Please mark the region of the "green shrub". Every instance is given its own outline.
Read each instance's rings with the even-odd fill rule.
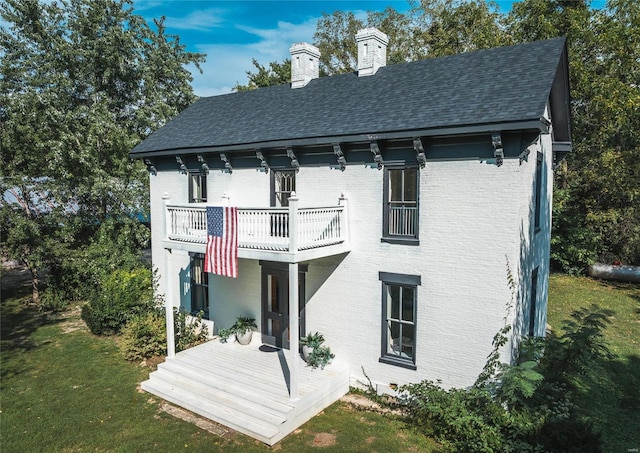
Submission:
[[[153,310],[143,314],[134,316],[129,321],[123,329],[120,348],[126,359],[132,361],[143,360],[155,356],[161,356],[166,354],[166,346],[167,342],[165,317],[163,312],[159,310]]]
[[[520,350],[520,362],[512,366],[496,363],[494,353],[490,355],[483,371],[474,385],[467,389],[444,389],[437,383],[426,381],[401,387],[397,404],[404,412],[408,421],[439,441],[451,451],[470,452],[494,452],[501,451],[536,452],[543,451],[566,452],[580,451],[593,452],[601,451],[601,439],[588,418],[583,417],[575,402],[577,393],[589,387],[587,375],[601,363],[612,358],[603,341],[602,331],[609,322],[611,312],[593,307],[573,312],[571,321],[566,321],[562,336],[522,343]],[[502,329],[494,339],[494,347],[500,347],[509,329]]]
[[[153,279],[152,272],[146,268],[140,267],[132,270],[116,270],[109,274],[100,281],[99,287],[94,290],[87,305],[83,306],[82,313],[82,318],[93,333],[101,335],[109,335],[119,333],[129,319],[153,309],[155,305],[153,294]]]
[[[174,307],[174,322],[175,342],[176,352],[184,350],[196,345],[206,342],[208,339],[208,328],[202,321],[203,312],[201,310],[195,317],[191,316],[186,312],[178,309]]]

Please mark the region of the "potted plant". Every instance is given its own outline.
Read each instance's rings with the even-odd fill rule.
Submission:
[[[233,332],[235,333],[236,339],[241,345],[246,345],[251,342],[253,329],[258,328],[254,318],[249,317],[239,316],[236,321],[232,328]]]
[[[335,356],[331,351],[329,347],[325,346],[320,346],[315,348],[314,348],[309,357],[307,363],[314,368],[320,367],[322,369],[331,362],[331,361]]]
[[[315,348],[319,348],[323,344],[325,340],[322,334],[316,331],[315,333],[310,333],[306,336],[300,338],[300,343],[302,346],[302,354],[305,361],[307,362],[309,361],[309,357]]]
[[[218,330],[218,334],[221,343],[228,343],[229,338],[234,334],[233,329],[230,328],[226,329],[223,328]]]

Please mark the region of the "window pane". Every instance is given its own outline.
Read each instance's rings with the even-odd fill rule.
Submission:
[[[415,288],[411,287],[402,287],[402,321],[414,322],[414,308],[415,292]]]
[[[417,169],[413,168],[409,169],[404,169],[404,201],[408,201],[413,202],[417,201]]]
[[[403,339],[402,352],[404,357],[414,358],[415,333],[414,325],[408,324],[403,324],[403,328],[402,333]]]
[[[400,337],[401,327],[400,323],[392,321],[387,321],[387,342],[386,353],[398,355],[401,349],[400,342]]]
[[[402,176],[403,178],[402,170],[389,170],[389,201],[402,201],[403,197],[402,182]]]
[[[393,285],[387,285],[387,317],[398,320],[400,317],[400,287]]]

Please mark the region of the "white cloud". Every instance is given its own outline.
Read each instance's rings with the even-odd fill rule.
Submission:
[[[217,9],[205,9],[203,10],[193,11],[193,12],[183,17],[177,17],[167,16],[165,20],[165,25],[172,28],[180,30],[189,30],[206,31],[219,26],[224,22],[224,11]]]
[[[317,18],[311,18],[300,24],[294,24],[282,21],[278,23],[276,28],[268,29],[253,28],[238,25],[237,28],[257,37],[259,41],[248,44],[201,44],[197,46],[197,51],[207,54],[207,61],[202,65],[203,75],[194,69],[192,73],[194,78],[193,85],[195,93],[199,96],[212,96],[231,92],[236,83],[247,84],[246,72],[255,70],[251,59],[255,59],[264,66],[273,61],[280,62],[289,57],[289,48],[294,43],[303,41],[311,42],[315,31]]]

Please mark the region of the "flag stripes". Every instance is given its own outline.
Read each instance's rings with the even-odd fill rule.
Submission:
[[[207,241],[205,257],[205,271],[211,273],[236,278],[238,273],[238,243],[237,220],[238,212],[236,207],[215,207],[207,206]]]

